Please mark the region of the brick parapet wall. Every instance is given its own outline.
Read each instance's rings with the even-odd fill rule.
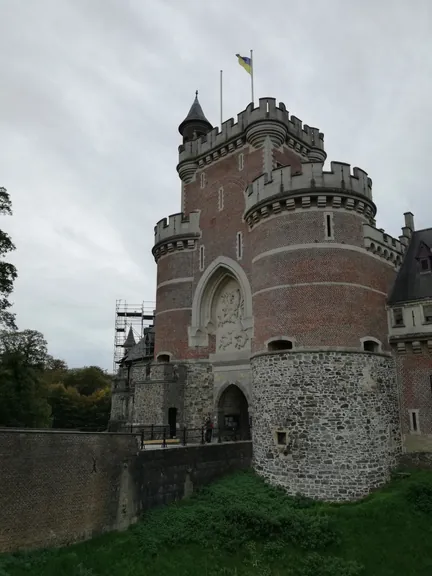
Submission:
[[[77,433],[58,431],[32,431],[0,430],[0,551],[4,552],[24,548],[47,547],[65,545],[129,524],[134,518],[133,506],[129,499],[128,485],[124,477],[124,464],[136,454],[138,446],[135,437],[129,435],[106,433]]]
[[[242,442],[138,452],[137,438],[130,434],[98,433],[81,433],[60,431],[20,430],[2,429],[0,433],[0,553],[37,548],[64,546],[108,531],[124,529],[137,520],[140,513],[157,505],[166,504],[189,495],[195,490],[226,474],[250,468],[253,447],[250,442]]]

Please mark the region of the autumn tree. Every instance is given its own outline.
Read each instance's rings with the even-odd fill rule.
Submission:
[[[5,255],[14,250],[15,247],[10,237],[7,233],[0,229],[0,328],[16,329],[15,319],[15,315],[9,311],[11,304],[8,299],[13,289],[13,283],[17,276],[17,272],[15,266],[5,261]],[[0,187],[0,215],[12,215],[12,206],[10,198],[5,188]]]

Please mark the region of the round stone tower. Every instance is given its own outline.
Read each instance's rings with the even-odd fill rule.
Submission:
[[[384,234],[375,228],[375,209],[371,191],[372,183],[365,172],[355,167],[352,175],[348,164],[332,162],[330,172],[323,171],[323,161],[303,163],[301,173],[294,173],[289,165],[255,179],[245,193],[245,218],[249,226],[249,240],[252,257],[251,277],[253,297],[254,333],[251,363],[253,382],[254,422],[253,429],[255,470],[274,483],[284,486],[292,495],[298,492],[311,497],[339,501],[362,497],[387,480],[399,446],[398,407],[394,365],[387,339],[386,300],[400,257],[392,245],[377,255],[375,246]]]

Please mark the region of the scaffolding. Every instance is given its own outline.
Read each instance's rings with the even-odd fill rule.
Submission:
[[[117,373],[118,363],[123,357],[124,353],[123,345],[127,337],[130,327],[137,343],[144,337],[144,329],[149,326],[153,325],[154,319],[155,303],[146,301],[139,305],[129,304],[124,300],[116,300],[115,321],[115,337],[114,348],[113,373]]]

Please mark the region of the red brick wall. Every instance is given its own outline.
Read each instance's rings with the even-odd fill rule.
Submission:
[[[254,262],[252,268],[252,280],[254,320],[254,333],[253,352],[265,350],[265,343],[268,339],[280,336],[292,336],[296,338],[296,345],[314,347],[361,347],[360,337],[371,336],[381,341],[384,350],[388,350],[387,333],[386,296],[395,276],[393,268],[369,254],[352,250],[333,248],[307,248],[291,251],[284,251],[262,257]],[[324,211],[304,211],[285,214],[260,223],[251,230],[252,259],[270,250],[286,246],[328,242],[363,247],[363,218],[358,213],[333,212],[334,241],[325,241]],[[283,288],[254,293],[278,285],[290,285]],[[383,293],[366,290],[362,285]],[[339,283],[334,285],[324,284],[312,285],[318,283]]]
[[[205,268],[214,260],[220,256],[225,256],[236,260],[237,232],[243,232],[243,254],[240,263],[250,279],[251,265],[251,250],[248,227],[243,220],[245,206],[244,195],[247,185],[263,173],[263,148],[255,150],[246,145],[241,149],[199,170],[195,181],[184,185],[184,210],[186,214],[196,210],[200,210],[200,227],[203,234],[195,251],[174,252],[158,260],[157,285],[173,278],[194,277],[193,284],[180,283],[158,288],[156,298],[156,329],[155,352],[156,356],[161,351],[170,351],[176,359],[204,358],[214,351],[214,338],[210,338],[209,347],[189,349],[187,328],[190,324],[191,313],[187,311],[175,311],[159,314],[162,310],[191,306],[194,292],[203,272],[199,270],[199,246],[205,245]],[[291,149],[284,147],[274,151],[274,159],[285,165],[292,164],[297,170],[301,170],[300,158]],[[224,198],[223,209],[219,211],[218,206],[219,190],[224,187]],[[203,171],[206,176],[206,186],[202,189],[200,185],[200,175]],[[244,153],[244,168],[239,170],[239,153]]]
[[[135,436],[106,433],[80,433],[53,431],[28,431],[0,430],[0,552],[12,551],[22,548],[51,547],[70,544],[119,527],[123,522],[126,527],[136,514],[132,495],[128,493],[128,484],[124,480],[128,462],[136,454],[138,445]]]
[[[432,354],[425,344],[422,344],[420,353],[414,353],[411,344],[406,344],[406,353],[402,354],[396,354],[396,362],[398,373],[400,392],[401,390],[401,422],[403,434],[410,434],[410,427],[408,411],[419,409],[419,417],[420,433],[423,435],[432,435],[432,394],[430,377],[432,376]]]

